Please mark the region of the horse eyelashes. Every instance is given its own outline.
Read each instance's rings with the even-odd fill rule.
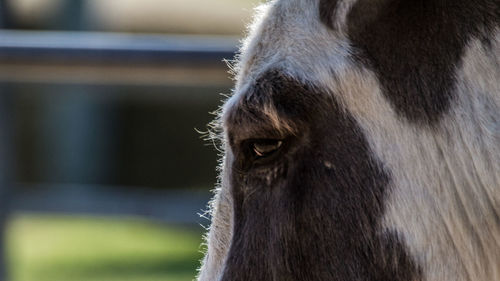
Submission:
[[[268,156],[272,154],[280,149],[283,143],[281,140],[265,139],[261,139],[263,140],[258,140],[251,142],[252,150],[255,154],[255,156],[260,157],[264,157]]]

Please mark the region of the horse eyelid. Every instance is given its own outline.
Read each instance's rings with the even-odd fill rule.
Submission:
[[[252,149],[256,156],[260,157],[264,157],[275,152],[281,148],[284,141],[280,140],[257,140],[252,142]]]

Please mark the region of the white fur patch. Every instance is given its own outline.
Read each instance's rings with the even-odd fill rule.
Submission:
[[[493,54],[485,52],[479,40],[475,40],[468,46],[461,68],[457,70],[456,98],[451,106],[451,110],[444,118],[437,129],[422,128],[406,122],[395,113],[382,94],[375,75],[366,69],[349,68],[338,81],[327,80],[325,83],[354,116],[362,127],[373,151],[391,173],[392,189],[384,220],[384,227],[399,234],[410,250],[412,256],[423,269],[424,279],[429,281],[458,280],[483,281],[500,279],[500,85],[500,70],[497,57],[492,59]],[[496,53],[500,50],[499,35],[493,45]]]

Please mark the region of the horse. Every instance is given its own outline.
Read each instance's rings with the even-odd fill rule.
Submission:
[[[216,121],[216,134],[223,151],[218,188],[210,205],[211,223],[206,239],[206,252],[198,277],[198,281],[282,281],[355,280],[488,281],[500,279],[500,2],[496,0],[274,0],[260,5],[234,65],[235,83],[233,94],[226,100]]]

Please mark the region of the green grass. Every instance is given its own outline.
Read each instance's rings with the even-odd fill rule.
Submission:
[[[202,233],[200,229],[178,228],[136,220],[132,220],[86,217],[23,215],[14,217],[9,224],[7,236],[11,281],[18,281],[158,281],[190,281],[195,277],[197,268],[202,255],[199,250]]]

